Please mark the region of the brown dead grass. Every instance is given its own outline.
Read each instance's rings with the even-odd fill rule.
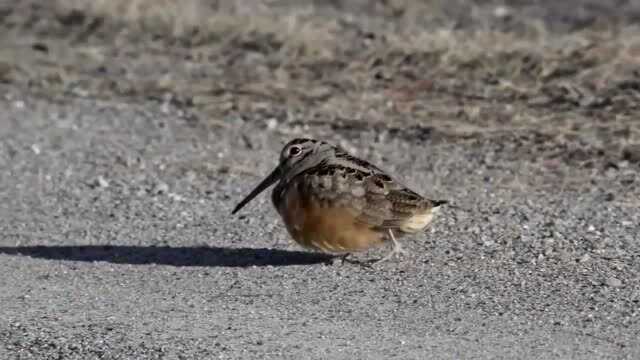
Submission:
[[[207,44],[224,41],[231,38],[240,38],[260,34],[272,37],[271,41],[283,44],[285,52],[301,52],[314,56],[327,56],[338,41],[335,22],[312,22],[305,10],[295,11],[283,17],[270,14],[259,2],[239,1],[236,5],[232,2],[226,6],[213,6],[211,1],[197,0],[103,0],[90,1],[84,0],[56,0],[55,7],[60,14],[78,11],[116,23],[141,32],[184,40],[192,45]],[[243,3],[247,3],[248,9],[244,9]]]
[[[620,68],[636,66],[640,63],[640,30],[629,27],[604,31],[586,31],[564,35],[550,34],[538,19],[527,24],[527,30],[518,33],[480,29],[475,31],[453,30],[446,25],[436,29],[425,28],[418,20],[441,18],[445,1],[388,1],[386,14],[402,14],[385,25],[384,18],[367,22],[349,15],[344,17],[318,16],[313,7],[297,7],[284,11],[277,10],[266,1],[215,2],[202,0],[55,0],[55,10],[61,14],[77,11],[121,25],[128,30],[185,40],[193,46],[205,45],[214,47],[236,39],[252,39],[276,45],[271,49],[295,61],[308,57],[316,61],[336,58],[347,54],[376,55],[401,52],[405,54],[435,54],[437,58],[436,68],[432,72],[440,71],[450,74],[472,70],[493,74],[505,78],[502,86],[518,90],[518,85],[509,80],[533,76],[540,82],[569,76],[594,78],[595,82],[604,83],[620,72]],[[344,23],[350,23],[361,30],[384,37],[384,41],[376,40],[364,41],[353,35]],[[572,59],[582,63],[572,64]],[[528,62],[522,62],[522,58],[527,58]]]
[[[206,6],[204,1],[196,0],[186,0],[182,1],[166,0],[97,0],[93,1],[79,0],[56,0],[56,9],[61,13],[68,13],[72,11],[78,11],[98,17],[104,17],[131,26],[138,27],[142,30],[151,31],[158,31],[175,36],[181,36],[189,33],[195,27],[201,26],[209,21],[214,14],[211,8]]]
[[[325,13],[311,6],[278,7],[266,1],[141,0],[54,0],[53,10],[59,18],[77,12],[88,18],[84,23],[91,24],[91,19],[101,19],[101,27],[109,27],[97,39],[77,42],[67,55],[52,51],[47,55],[63,66],[52,69],[61,84],[74,84],[92,96],[109,96],[167,98],[205,113],[219,123],[229,115],[268,118],[304,119],[304,126],[367,127],[381,125],[393,128],[432,127],[456,136],[477,133],[511,132],[539,132],[552,135],[572,136],[576,134],[595,144],[614,133],[627,131],[625,141],[637,141],[639,130],[632,120],[640,114],[630,105],[639,100],[634,92],[619,90],[624,82],[640,81],[634,73],[640,65],[640,30],[629,26],[589,29],[571,33],[550,33],[540,20],[524,20],[518,31],[494,30],[484,8],[472,8],[470,17],[480,25],[472,29],[456,29],[447,22],[446,1],[387,1],[385,5],[375,5],[368,14],[332,12]],[[90,74],[99,66],[119,69],[103,81]],[[45,78],[45,88],[50,74],[40,75],[29,71],[29,79]],[[113,51],[113,39],[121,51]]]

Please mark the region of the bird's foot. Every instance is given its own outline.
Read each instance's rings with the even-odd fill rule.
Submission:
[[[393,249],[386,255],[380,259],[376,260],[374,263],[379,263],[387,261],[394,257],[399,257],[408,255],[408,253],[400,244],[396,242],[394,245]]]

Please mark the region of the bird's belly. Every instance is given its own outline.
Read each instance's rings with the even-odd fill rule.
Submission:
[[[306,196],[293,187],[285,195],[282,202],[276,205],[289,233],[296,242],[304,247],[320,251],[332,253],[342,253],[362,251],[381,244],[384,240],[383,234],[373,230],[366,225],[357,221],[353,211],[346,207],[336,207],[324,202],[323,203]]]

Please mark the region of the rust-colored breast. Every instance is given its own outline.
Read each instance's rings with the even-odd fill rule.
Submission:
[[[322,201],[315,199],[301,191],[298,186],[290,186],[284,193],[276,205],[278,212],[282,217],[288,231],[294,240],[301,246],[325,252],[336,253],[342,253],[365,250],[381,244],[385,237],[379,232],[373,230],[366,224],[357,221],[356,215],[353,210],[343,206],[332,206],[330,201]]]

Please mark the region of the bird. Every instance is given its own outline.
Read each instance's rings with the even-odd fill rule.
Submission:
[[[447,204],[447,200],[430,200],[410,189],[373,164],[349,153],[343,148],[324,141],[308,138],[294,138],[282,148],[277,167],[232,209],[232,216],[267,188],[276,183],[271,196],[272,203],[283,221],[288,232],[295,242],[309,250],[346,257],[353,253],[366,251],[390,242],[393,246],[386,256],[372,262],[382,262],[407,253],[397,239],[405,235],[421,232],[430,224],[442,205]]]

